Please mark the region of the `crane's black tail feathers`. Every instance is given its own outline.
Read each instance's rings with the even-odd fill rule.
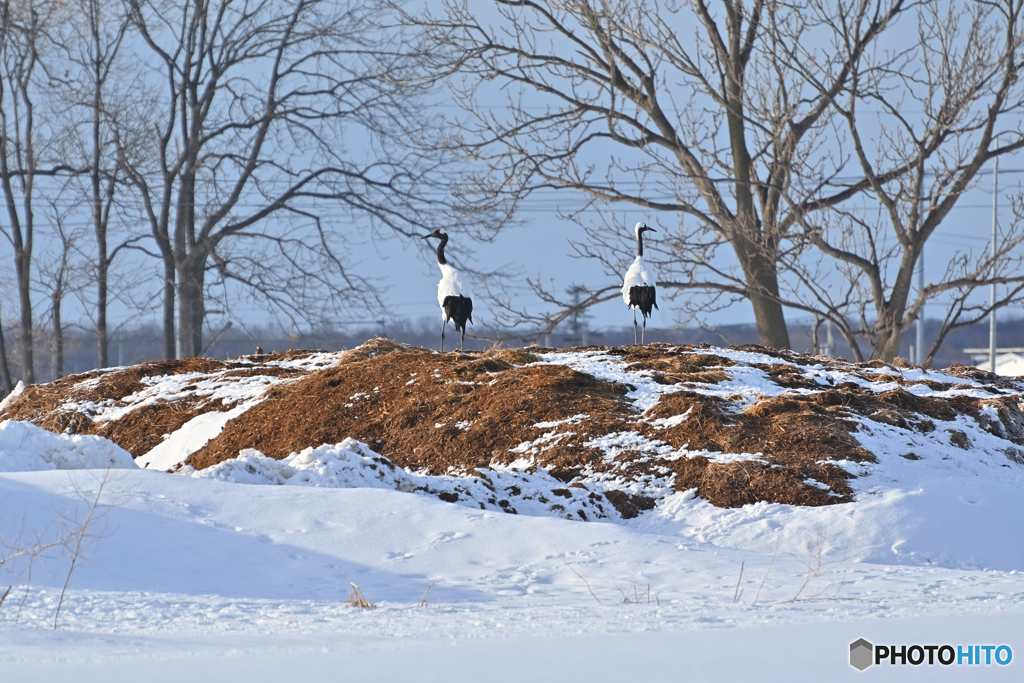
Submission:
[[[442,304],[442,308],[446,319],[451,320],[455,327],[456,331],[460,332],[464,334],[467,322],[472,322],[472,311],[473,307],[471,298],[459,295],[461,296],[446,296]]]
[[[634,307],[640,310],[644,319],[651,316],[652,308],[658,308],[656,301],[656,292],[655,287],[647,285],[637,285],[630,288],[629,293],[629,302],[628,307]]]

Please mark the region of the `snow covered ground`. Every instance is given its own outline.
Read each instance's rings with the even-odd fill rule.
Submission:
[[[973,448],[941,447],[897,426],[865,421],[857,438],[879,458],[871,467],[852,463],[857,503],[812,508],[760,503],[735,509],[716,508],[687,491],[661,497],[656,508],[628,521],[583,523],[524,508],[517,516],[409,492],[421,487],[444,488],[443,478],[378,467],[370,448],[352,440],[305,451],[278,462],[251,451],[211,469],[172,474],[138,467],[125,452],[99,437],[58,436],[23,423],[0,422],[0,592],[14,586],[0,608],[0,669],[2,680],[53,681],[508,680],[858,680],[1020,680],[1024,657],[1024,467],[1007,460],[984,432],[966,420],[958,424]],[[1015,657],[1007,666],[875,666],[862,673],[849,666],[849,643],[861,637],[878,644],[1009,644]],[[70,556],[56,547],[30,566],[10,551],[54,538],[84,522],[102,482],[103,493],[53,630],[54,614],[69,572]],[[752,368],[736,368],[728,385],[706,389],[754,396],[775,390]],[[548,355],[545,361],[570,363],[597,377],[623,371],[602,354]],[[672,388],[632,374],[633,400],[647,407]],[[511,468],[493,473],[529,487],[533,474]],[[354,583],[376,610],[348,606]],[[181,433],[165,441],[178,455],[191,448]],[[210,424],[193,428],[197,439],[209,439]]]
[[[859,637],[884,641],[1018,644],[1024,621],[1024,593],[1018,571],[907,566],[850,561],[842,548],[829,548],[819,568],[813,538],[807,555],[762,553],[699,542],[665,520],[631,527],[481,511],[390,490],[248,486],[144,471],[118,470],[107,484],[111,505],[84,563],[75,569],[56,632],[51,624],[68,562],[57,558],[33,569],[31,591],[18,584],[5,604],[0,623],[0,668],[16,680],[89,680],[216,680],[218,672],[270,681],[285,673],[335,681],[341,671],[352,672],[352,680],[468,680],[482,677],[517,681],[523,674],[585,674],[586,679],[737,680],[736,676],[783,681],[799,669],[837,675],[858,674],[846,662],[848,644]],[[8,473],[0,477],[0,508],[5,525],[28,512],[27,523],[37,529],[54,511],[82,515],[103,471]],[[379,607],[373,611],[346,606],[352,581]],[[983,673],[1005,676],[1018,662]],[[429,585],[428,606],[417,606]]]

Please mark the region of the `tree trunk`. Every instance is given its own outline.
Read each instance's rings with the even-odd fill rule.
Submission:
[[[176,347],[176,337],[175,316],[176,272],[173,258],[164,255],[164,283],[163,306],[163,329],[164,357],[169,360],[177,358]]]
[[[27,385],[35,384],[34,371],[34,344],[30,273],[30,255],[22,248],[16,254],[16,266],[19,294],[20,317],[19,330],[21,349],[22,380]]]
[[[0,379],[3,383],[3,387],[5,394],[9,394],[13,391],[14,387],[7,360],[6,343],[4,336],[4,331],[2,321],[2,310],[0,310]]]
[[[904,335],[909,326],[909,322],[905,322],[907,307],[912,287],[912,281],[920,249],[915,247],[904,251],[889,298],[880,305],[876,304],[879,335],[872,348],[871,358],[889,363],[898,355]],[[880,295],[876,293],[876,299],[881,299]]]
[[[97,238],[101,243],[100,259],[97,263],[97,322],[96,326],[97,356],[98,366],[102,368],[109,367],[109,356],[107,322],[107,282],[108,266],[105,254],[106,247],[105,234],[102,239],[97,232]]]
[[[771,348],[790,349],[790,340],[786,324],[783,307],[778,301],[769,297],[752,293],[750,299],[754,312],[761,345]],[[772,278],[771,285],[775,287],[773,294],[778,295],[777,285]]]
[[[192,252],[183,262],[178,271],[178,339],[181,358],[190,358],[199,356],[202,350],[202,339],[203,323],[205,318],[204,293],[205,256]]]
[[[177,267],[177,295],[178,299],[177,340],[178,357],[182,359],[197,357],[201,349],[202,333],[202,323],[204,316],[202,297],[205,255],[200,253],[195,237],[195,216],[196,180],[195,176],[196,150],[192,144],[194,140],[189,138],[187,142],[186,161],[182,172],[177,194],[175,223],[173,241],[174,260]],[[187,107],[183,100],[182,105],[183,112]]]
[[[52,298],[53,322],[54,346],[52,359],[52,371],[54,380],[62,377],[64,373],[63,342],[63,335],[61,313],[61,305],[63,293],[59,287],[54,290]]]
[[[745,239],[734,241],[735,252],[743,270],[748,287],[748,297],[752,305],[761,345],[771,348],[790,349],[790,342],[783,307],[779,301],[778,275],[774,259],[770,258],[757,246],[751,248]]]
[[[744,112],[744,102],[747,95],[744,83],[746,64],[741,55],[734,52],[726,64],[729,75],[725,92],[728,105],[726,109],[735,183],[736,215],[733,224],[734,236],[731,241],[744,273],[761,345],[772,348],[789,349],[790,343],[783,307],[779,301],[778,272],[774,249],[768,249],[761,241],[765,236],[757,234],[765,227],[757,219],[756,201],[751,180],[753,176],[753,163],[747,146],[746,119]],[[735,41],[741,37],[738,21],[728,24],[730,40]]]
[[[874,345],[872,352],[871,358],[891,363],[898,354],[900,350],[906,329],[902,328],[890,328],[890,331],[880,336]]]
[[[97,242],[97,319],[96,332],[98,365],[102,368],[109,366],[108,332],[107,328],[108,288],[108,253],[106,224],[103,218],[100,181],[101,123],[101,112],[102,102],[100,98],[99,73],[99,64],[95,65],[97,82],[92,109],[93,118],[92,125],[92,157],[91,180],[93,224]]]
[[[905,293],[901,300],[897,298],[902,288],[897,285],[894,289],[893,297],[888,301],[880,313],[878,323],[878,335],[872,347],[871,359],[881,360],[890,363],[899,353],[904,335],[909,326],[902,324],[906,313]]]

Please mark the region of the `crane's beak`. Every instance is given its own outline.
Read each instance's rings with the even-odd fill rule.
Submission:
[[[435,236],[431,233],[420,238],[423,239],[427,239]]]
[[[645,231],[656,232],[656,230],[652,228],[646,226]]]

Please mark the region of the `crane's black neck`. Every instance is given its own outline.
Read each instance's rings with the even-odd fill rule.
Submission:
[[[642,258],[643,254],[643,239],[642,237],[643,231],[639,229],[636,233],[637,247],[637,256]]]
[[[442,233],[439,238],[439,243],[437,247],[437,261],[439,265],[446,265],[447,263],[444,252],[448,239],[447,234]]]

